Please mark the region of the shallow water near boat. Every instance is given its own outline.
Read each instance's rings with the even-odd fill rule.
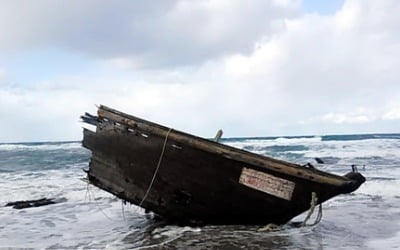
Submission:
[[[182,227],[164,224],[152,219],[152,215],[133,205],[125,204],[111,195],[82,181],[85,174],[81,169],[87,167],[91,152],[81,147],[80,142],[34,143],[0,144],[0,247],[37,248],[57,248],[161,249],[259,249],[266,248],[301,249],[389,249],[400,246],[400,145],[400,134],[378,134],[374,135],[345,135],[316,137],[312,136],[302,137],[235,138],[222,140],[223,143],[250,151],[302,164],[311,163],[321,170],[343,175],[351,170],[351,165],[355,163],[360,171],[368,180],[353,194],[339,196],[323,204],[323,219],[317,226],[297,228],[289,224],[284,226],[282,230],[274,232],[259,232],[260,226],[224,226]],[[47,206],[18,210],[3,206],[9,201],[40,199],[46,197],[60,199],[60,203]],[[316,164],[315,157],[322,159],[326,164]],[[300,215],[292,221],[301,221],[305,215]]]

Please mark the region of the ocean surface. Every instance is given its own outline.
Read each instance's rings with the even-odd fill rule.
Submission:
[[[259,232],[260,226],[217,226],[191,227],[165,226],[154,220],[151,214],[145,214],[142,209],[130,204],[124,204],[117,198],[81,180],[85,175],[82,169],[87,168],[91,152],[81,147],[81,142],[28,143],[0,144],[0,248],[97,249],[395,249],[400,247],[400,134],[372,134],[368,135],[343,135],[294,137],[240,138],[223,139],[222,143],[253,152],[278,158],[301,164],[311,163],[319,169],[342,175],[352,170],[350,165],[355,164],[367,180],[357,191],[351,194],[339,196],[323,204],[323,219],[318,225],[311,227],[295,227],[291,224],[285,225],[281,230],[274,232]],[[46,197],[56,199],[59,203],[46,206],[18,210],[3,205],[13,201],[38,199]],[[326,164],[316,164],[315,157],[321,158]],[[304,214],[293,219],[293,221],[303,221]]]

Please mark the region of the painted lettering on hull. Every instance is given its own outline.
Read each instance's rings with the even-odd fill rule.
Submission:
[[[263,172],[257,171],[253,169],[247,168],[243,168],[239,179],[239,183],[249,187],[269,194],[287,200],[291,200],[292,195],[295,187],[295,183],[291,181],[271,175]]]

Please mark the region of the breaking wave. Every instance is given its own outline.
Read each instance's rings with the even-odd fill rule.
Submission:
[[[81,143],[82,142],[41,142],[39,143],[4,143],[0,144],[0,151],[5,151],[26,150],[31,151],[40,150],[47,151],[51,150],[70,149],[77,149],[82,148]]]

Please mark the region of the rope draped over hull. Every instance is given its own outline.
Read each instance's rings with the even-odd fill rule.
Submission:
[[[159,169],[161,164],[161,162],[163,158],[167,142],[168,138],[169,135],[172,130],[170,127],[167,134],[166,134],[162,149],[157,165],[150,183],[146,191],[146,192],[141,201],[139,204],[139,206],[142,206],[143,202],[145,201],[152,187]]]

